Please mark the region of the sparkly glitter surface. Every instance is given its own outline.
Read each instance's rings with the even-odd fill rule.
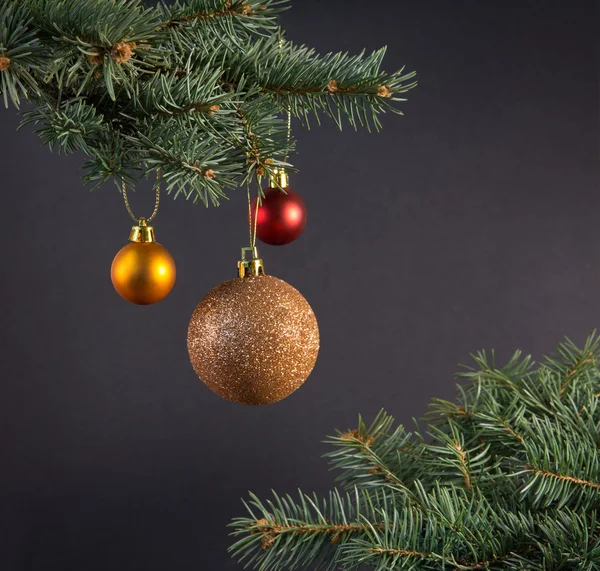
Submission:
[[[285,398],[301,386],[310,374],[315,364],[319,349],[319,330],[315,315],[305,298],[289,284],[272,276],[252,276],[232,280],[219,285],[205,296],[193,313],[188,330],[188,349],[191,362],[200,379],[214,392],[227,399],[241,404],[258,405],[274,403]]]

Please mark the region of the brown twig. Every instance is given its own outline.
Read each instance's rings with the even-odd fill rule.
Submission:
[[[383,556],[404,557],[427,558],[431,556],[429,553],[412,550],[390,548],[376,547],[376,548],[367,549],[367,553]]]
[[[469,469],[468,464],[468,459],[466,453],[463,449],[461,445],[457,440],[453,440],[452,443],[454,447],[458,454],[460,465],[460,470],[463,475],[464,483],[466,488],[472,488],[472,483]]]
[[[250,143],[251,149],[251,153],[248,154],[248,164],[250,165],[254,164],[257,165],[255,169],[256,176],[265,176],[265,170],[262,164],[262,159],[256,136],[254,134],[251,130],[246,117],[241,110],[241,106],[237,105],[236,108],[236,113],[242,124],[246,136],[246,140]]]
[[[567,374],[561,386],[560,393],[562,395],[568,387],[570,383],[573,378],[580,370],[584,365],[589,363],[593,363],[593,353],[590,351],[589,353],[581,355],[575,365]]]
[[[181,108],[170,110],[162,110],[154,112],[155,115],[162,116],[168,116],[186,114],[194,112],[213,114],[218,111],[219,111],[220,107],[219,105],[211,105],[203,103],[191,103]]]
[[[227,2],[224,9],[215,9],[204,12],[197,12],[191,15],[173,18],[160,27],[159,31],[172,27],[197,20],[207,20],[227,17],[252,15],[254,11],[251,4],[247,4],[241,3],[234,5],[230,2]]]
[[[389,482],[393,485],[398,486],[403,489],[406,489],[406,485],[383,463],[372,447],[375,442],[375,438],[369,434],[363,434],[357,429],[345,433],[340,436],[340,439],[348,441],[352,441],[360,443],[364,453],[367,455],[374,466],[368,471],[373,474],[381,474]]]
[[[510,434],[521,443],[525,442],[524,441],[524,438],[513,429],[504,421],[500,418],[497,418],[498,422],[504,427],[509,434]]]
[[[251,532],[264,534],[261,541],[263,550],[270,549],[274,544],[277,537],[284,533],[292,533],[296,535],[317,535],[326,534],[330,536],[330,542],[333,544],[339,544],[345,535],[355,533],[365,533],[372,527],[357,523],[353,524],[294,525],[280,525],[274,524],[265,519],[259,519],[252,525],[248,527]],[[378,529],[382,529],[386,526],[382,523],[372,526]]]
[[[600,490],[600,483],[589,481],[579,478],[572,476],[557,473],[542,469],[535,466],[527,466],[526,470],[544,477],[568,482],[572,484],[584,487]]]

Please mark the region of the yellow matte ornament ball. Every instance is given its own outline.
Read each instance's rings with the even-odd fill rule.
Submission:
[[[277,402],[287,397],[301,386],[310,374],[316,362],[319,350],[319,330],[315,314],[306,300],[295,288],[280,279],[262,274],[262,264],[259,272],[247,274],[217,286],[203,298],[193,313],[188,330],[188,350],[193,368],[202,381],[213,391],[225,399],[245,405],[263,405]]]
[[[114,288],[121,297],[134,304],[141,305],[149,305],[164,299],[170,292],[175,284],[176,276],[176,267],[173,258],[165,248],[154,240],[153,227],[147,226],[143,218],[138,225],[133,227],[130,237],[130,242],[119,251],[113,261],[111,269],[111,278]]]

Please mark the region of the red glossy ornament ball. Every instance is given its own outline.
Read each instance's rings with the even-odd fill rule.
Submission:
[[[301,235],[305,228],[307,220],[307,210],[304,201],[300,195],[288,187],[283,191],[278,188],[267,188],[263,190],[265,196],[262,200],[257,213],[256,206],[258,201],[255,197],[252,210],[253,224],[256,223],[257,238],[264,243],[272,245],[285,245],[295,240]]]

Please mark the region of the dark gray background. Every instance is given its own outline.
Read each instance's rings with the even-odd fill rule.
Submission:
[[[502,359],[517,347],[540,357],[566,334],[579,341],[600,322],[600,216],[598,132],[597,17],[595,1],[380,0],[376,2],[301,0],[283,18],[292,39],[313,44],[319,51],[372,49],[388,43],[387,69],[417,69],[421,86],[410,94],[404,117],[388,116],[382,135],[338,131],[330,124],[311,132],[297,131],[300,173],[291,180],[309,207],[309,225],[301,240],[285,248],[262,247],[268,271],[296,286],[314,306],[321,327],[322,349],[316,369],[305,386],[285,402],[265,408],[245,408],[219,399],[196,378],[188,361],[185,339],[188,319],[196,303],[215,285],[230,278],[246,236],[244,192],[240,190],[217,211],[165,199],[156,226],[158,238],[177,258],[178,282],[170,297],[153,308],[128,305],[112,289],[108,273],[113,256],[125,242],[131,225],[117,191],[110,185],[90,195],[80,184],[80,158],[50,155],[28,128],[16,133],[17,119],[13,110],[1,111],[2,219],[2,323],[0,403],[0,570],[70,571],[238,569],[227,557],[227,521],[243,512],[240,500],[250,489],[263,496],[270,491],[327,490],[333,478],[323,460],[321,439],[336,428],[353,427],[360,411],[369,419],[383,406],[405,424],[424,413],[430,396],[453,397],[455,367],[478,348],[496,348]],[[135,210],[151,209],[150,188],[132,197]]]

